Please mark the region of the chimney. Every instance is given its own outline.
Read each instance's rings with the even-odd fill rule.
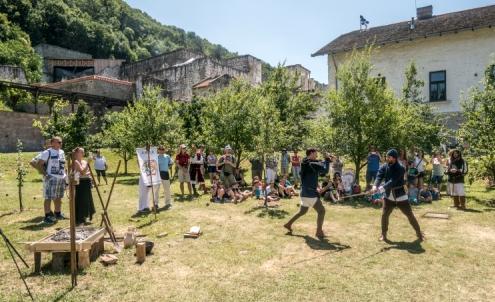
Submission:
[[[428,19],[432,17],[433,7],[432,5],[428,5],[430,6],[421,7],[417,8],[417,19],[419,20],[423,20]]]

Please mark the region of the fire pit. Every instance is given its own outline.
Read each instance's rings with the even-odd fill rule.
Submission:
[[[40,272],[41,268],[41,252],[49,253],[48,252],[52,253],[52,268],[55,270],[63,270],[70,255],[70,228],[66,228],[56,232],[35,242],[29,243],[25,246],[29,251],[34,253],[35,272]],[[103,252],[104,246],[104,239],[105,229],[103,228],[85,227],[76,227],[76,242],[75,242],[79,268],[85,268]]]

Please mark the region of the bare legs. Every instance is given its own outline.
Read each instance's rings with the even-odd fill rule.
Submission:
[[[320,199],[318,199],[318,200],[313,207],[317,213],[317,227],[316,236],[319,237],[324,237],[323,229],[322,228],[324,220],[325,213],[325,209]],[[295,221],[308,212],[309,208],[307,207],[301,206],[298,213],[297,213],[283,226],[290,232],[292,232],[292,225]]]

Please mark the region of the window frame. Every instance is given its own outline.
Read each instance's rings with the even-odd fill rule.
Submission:
[[[429,102],[438,102],[447,101],[447,79],[446,70],[436,70],[438,71],[433,71],[429,72],[429,84],[428,88],[429,92]],[[438,84],[441,84],[439,83],[443,83],[445,88],[445,97],[442,99],[432,99],[432,85],[435,84],[437,88],[437,95],[438,93]],[[443,73],[444,77],[444,80],[442,81],[432,81],[432,75],[436,73]]]

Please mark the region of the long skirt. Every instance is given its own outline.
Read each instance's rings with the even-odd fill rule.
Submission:
[[[203,175],[201,171],[201,165],[199,164],[191,164],[190,167],[190,176],[191,184],[201,184],[205,182],[204,179]]]
[[[79,224],[86,222],[86,219],[92,220],[93,214],[95,214],[95,207],[93,201],[91,190],[91,180],[86,178],[81,178],[79,185],[75,185],[75,209],[76,223]]]

